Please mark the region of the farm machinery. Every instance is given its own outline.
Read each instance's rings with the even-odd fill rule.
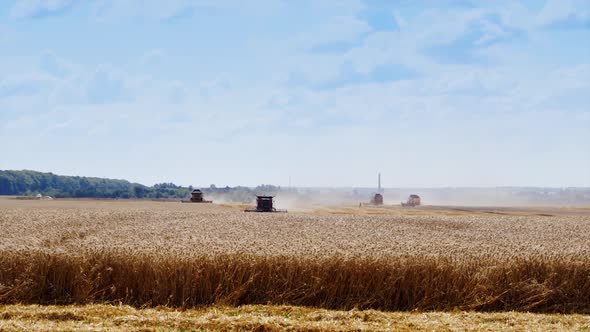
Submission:
[[[245,209],[244,212],[258,212],[285,213],[288,211],[286,210],[281,210],[274,208],[273,203],[274,196],[257,196],[257,205],[255,209]]]
[[[402,202],[401,205],[404,207],[415,207],[421,205],[421,198],[417,195],[413,194],[409,196],[406,202]]]
[[[212,201],[210,201],[204,200],[202,191],[198,189],[196,189],[191,192],[191,196],[190,200],[183,200],[180,202],[185,203],[212,203]]]

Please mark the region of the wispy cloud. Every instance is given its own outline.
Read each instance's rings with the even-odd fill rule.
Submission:
[[[542,26],[586,28],[590,28],[590,4],[584,0],[547,0],[544,6],[537,17],[537,23]]]
[[[173,20],[184,17],[189,17],[197,11],[224,10],[244,7],[240,2],[231,0],[171,0],[167,1],[151,0],[98,0],[92,5],[94,14],[97,18],[104,19],[121,19],[130,17],[151,19],[159,21]]]
[[[14,18],[38,18],[55,15],[63,13],[73,6],[78,0],[20,0],[15,3],[10,12],[10,16]]]

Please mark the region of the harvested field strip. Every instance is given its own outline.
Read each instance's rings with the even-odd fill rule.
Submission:
[[[347,311],[338,311],[288,306],[253,305],[237,307],[215,306],[189,310],[177,310],[163,307],[152,309],[137,309],[127,306],[96,305],[76,306],[63,306],[9,305],[0,307],[0,331],[66,331],[81,330],[104,331],[189,331],[215,330],[282,331],[288,330],[305,331],[462,331],[470,330],[485,331],[581,331],[590,329],[590,316],[580,315],[541,314],[509,312],[500,313],[453,312],[449,313],[433,312],[423,313],[364,311],[355,310]]]
[[[374,309],[394,311],[419,310],[438,310],[521,311],[565,313],[590,313],[590,261],[587,257],[539,256],[501,260],[485,258],[415,256],[384,258],[313,258],[237,255],[226,255],[183,257],[168,255],[91,251],[75,254],[50,253],[33,251],[0,251],[0,303],[57,304],[118,303],[141,307],[150,307],[162,305],[177,307],[195,307],[214,304],[218,305],[273,304],[320,307],[330,309]]]

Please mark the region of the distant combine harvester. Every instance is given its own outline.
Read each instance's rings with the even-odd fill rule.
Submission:
[[[383,205],[383,195],[379,193],[376,193],[371,200],[371,204],[374,205]]]
[[[402,206],[407,207],[411,207],[420,206],[421,204],[421,200],[420,196],[413,194],[409,196],[407,201],[404,203],[403,201],[401,204]]]
[[[191,192],[191,196],[190,200],[183,200],[180,202],[185,203],[212,203],[212,201],[208,201],[203,199],[203,194],[201,190],[197,189],[196,189]]]
[[[243,211],[248,212],[268,212],[285,213],[288,211],[286,210],[279,210],[273,207],[273,196],[257,196],[257,205],[255,209],[247,209]]]

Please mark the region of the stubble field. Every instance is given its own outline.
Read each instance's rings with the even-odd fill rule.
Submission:
[[[40,201],[0,200],[0,304],[125,304],[137,307],[166,307],[189,308],[205,306],[276,305],[310,306],[315,308],[402,311],[414,310],[523,311],[546,313],[590,313],[590,215],[587,209],[555,209],[550,211],[458,209],[425,208],[421,209],[332,207],[313,211],[272,214],[243,213],[239,208],[212,204],[184,204],[167,202],[66,200]]]

